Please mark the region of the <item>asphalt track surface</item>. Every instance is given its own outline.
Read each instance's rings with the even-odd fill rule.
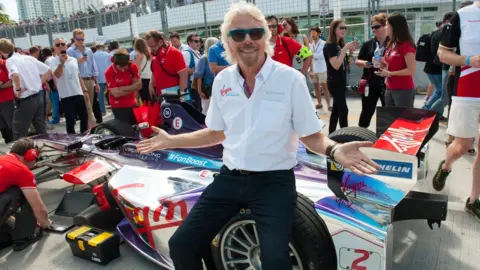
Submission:
[[[432,232],[425,221],[406,221],[395,223],[394,252],[394,265],[393,270],[447,270],[480,269],[480,224],[470,215],[463,210],[465,201],[470,192],[471,182],[471,167],[475,157],[466,155],[456,163],[445,188],[441,193],[449,196],[449,200],[447,221],[442,224],[441,228],[434,227]],[[158,269],[158,267],[134,252],[125,244],[120,247],[121,256],[104,267],[92,263],[73,256],[63,234],[54,234],[50,233],[33,245],[20,252],[14,252],[9,248],[0,251],[0,269],[18,270],[35,269],[43,270],[68,269]],[[446,126],[441,124],[440,129],[436,135],[431,141],[429,172],[427,179],[419,182],[415,189],[428,192],[434,192],[430,183],[440,160],[445,157],[445,134]],[[66,182],[57,179],[52,180],[53,175],[46,175],[38,180],[40,193],[49,210],[54,210],[65,192],[70,187]],[[351,126],[357,126],[361,107],[360,99],[356,97],[348,97],[349,111],[349,122]],[[324,102],[324,110],[319,110],[321,119],[327,124],[324,131],[328,131],[328,121],[329,115]],[[64,132],[66,124],[62,123],[50,132]],[[424,96],[416,96],[415,108],[421,107]],[[375,116],[370,127],[373,131],[375,125]],[[4,149],[6,145],[0,144],[0,150]],[[111,117],[107,115],[104,119]]]

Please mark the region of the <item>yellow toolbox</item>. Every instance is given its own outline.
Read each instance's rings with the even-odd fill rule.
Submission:
[[[87,226],[83,226],[79,227],[76,227],[66,233],[66,239],[69,244],[72,251],[73,255],[96,263],[102,265],[106,265],[116,258],[120,256],[119,246],[120,244],[120,239],[118,235],[114,233]]]

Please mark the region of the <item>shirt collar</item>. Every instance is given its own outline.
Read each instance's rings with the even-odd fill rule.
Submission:
[[[266,58],[266,59],[262,67],[258,73],[257,72],[256,78],[264,80],[266,80],[266,79],[271,72],[273,68],[273,60],[267,53]],[[241,80],[245,80],[244,79],[241,73],[238,64],[236,69],[237,71],[237,75]]]

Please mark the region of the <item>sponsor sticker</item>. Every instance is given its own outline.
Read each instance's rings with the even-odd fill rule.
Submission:
[[[182,128],[183,124],[183,120],[179,117],[175,117],[173,120],[173,125],[174,129],[178,130]]]
[[[199,157],[196,157],[188,155],[172,152],[171,151],[168,155],[167,160],[168,161],[175,163],[183,164],[185,165],[201,167],[213,169],[220,169],[222,165],[222,163],[220,162],[207,159]]]
[[[380,165],[380,169],[378,169],[377,174],[378,175],[393,177],[409,179],[413,179],[413,163],[407,162],[394,161],[386,160],[380,160],[374,159],[375,162]]]
[[[208,170],[202,170],[201,172],[200,170],[199,176],[202,178],[209,178],[207,177],[211,176],[212,172]]]
[[[163,116],[166,118],[170,118],[171,116],[171,109],[169,108],[165,108],[163,112]]]

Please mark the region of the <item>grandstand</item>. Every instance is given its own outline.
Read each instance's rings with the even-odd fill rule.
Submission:
[[[189,32],[194,31],[204,37],[220,35],[219,27],[224,15],[233,0],[228,0],[173,2],[169,0],[155,0],[155,5],[149,6],[147,11],[141,5],[140,1],[113,11],[103,12],[98,11],[92,15],[66,20],[47,21],[40,23],[0,28],[0,37],[12,38],[17,46],[23,48],[28,48],[34,45],[51,46],[51,39],[59,36],[70,38],[72,29],[81,28],[86,30],[87,44],[92,44],[98,40],[116,40],[129,45],[134,36],[140,36],[149,29],[160,29],[164,31],[177,31],[184,39]],[[383,0],[371,2],[378,2],[376,10],[389,13],[398,12],[405,14],[410,24],[410,28],[415,39],[424,33],[431,31],[435,28],[435,22],[441,20],[445,12],[453,10],[452,0],[418,0]],[[306,33],[309,26],[319,25],[323,27],[324,18],[320,13],[320,2],[325,0],[249,0],[260,7],[265,14],[274,14],[278,17],[292,17],[297,20],[302,31]],[[369,0],[330,0],[328,12],[325,16],[326,27],[335,18],[343,17],[349,27],[349,38],[357,37],[361,40],[366,40],[369,36],[368,20],[369,16]]]

